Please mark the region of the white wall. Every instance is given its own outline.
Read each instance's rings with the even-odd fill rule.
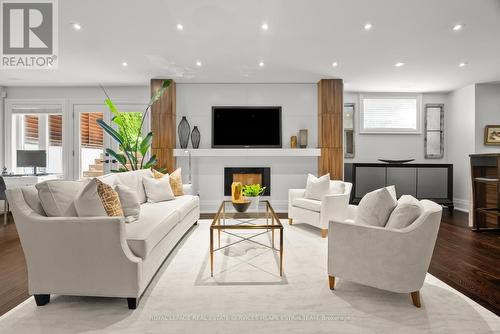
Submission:
[[[475,153],[491,153],[493,152],[500,153],[500,146],[490,146],[484,145],[484,129],[486,125],[500,125],[500,83],[496,83],[492,84],[476,84],[475,111]]]
[[[275,105],[282,106],[282,133],[283,147],[290,147],[290,136],[298,134],[299,129],[308,128],[309,147],[317,147],[317,93],[316,84],[177,84],[177,124],[182,116],[186,116],[191,127],[197,125],[201,134],[200,148],[211,148],[211,107],[215,105]],[[317,173],[317,158],[311,157],[247,157],[221,157],[215,158],[195,157],[193,161],[193,183],[199,192],[203,212],[214,212],[223,197],[223,167],[271,167],[271,200],[276,210],[283,211],[287,210],[288,188],[301,188],[305,186],[305,174],[310,173]],[[177,161],[178,165],[182,166],[185,179],[187,170],[187,158],[179,157]],[[237,136],[237,128],[227,130],[234,131]]]
[[[359,127],[360,104],[359,97],[361,93],[353,92],[346,92],[344,95],[344,103],[355,103],[355,158],[345,158],[345,163],[354,162],[378,162],[377,159],[415,159],[415,163],[446,163],[446,147],[443,159],[434,159],[430,160],[424,158],[424,131],[420,134],[359,134]],[[447,102],[448,98],[447,94],[440,94],[436,93],[428,94],[422,94],[422,108],[427,104],[445,104],[445,119],[447,114]],[[422,113],[422,128],[423,126],[423,111]]]
[[[454,91],[449,94],[449,103],[448,114],[445,120],[445,140],[448,162],[454,164],[454,200],[456,208],[467,210],[469,209],[470,189],[470,164],[468,155],[475,152],[475,85],[470,85]]]

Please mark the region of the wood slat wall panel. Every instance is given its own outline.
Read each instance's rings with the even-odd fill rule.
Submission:
[[[151,131],[153,132],[152,149],[151,148],[152,154],[156,154],[158,161],[157,167],[165,168],[169,172],[175,171],[176,165],[176,161],[173,155],[173,150],[176,145],[176,88],[175,83],[173,80],[172,82],[164,94],[151,108]],[[151,93],[152,95],[160,88],[163,83],[164,79],[151,79]]]
[[[332,179],[343,180],[343,85],[342,79],[323,79],[318,82],[318,143],[321,150],[321,155],[318,159],[318,174],[323,175],[329,172]]]

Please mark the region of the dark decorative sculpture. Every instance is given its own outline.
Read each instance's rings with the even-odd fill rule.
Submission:
[[[191,133],[191,138],[192,146],[194,149],[198,149],[199,147],[200,139],[201,139],[199,130],[197,126],[194,126],[194,127]]]
[[[183,116],[178,126],[178,131],[180,146],[183,149],[187,148],[189,140],[190,132],[190,126],[185,116]]]

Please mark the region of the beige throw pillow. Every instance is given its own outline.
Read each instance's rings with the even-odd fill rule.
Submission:
[[[412,224],[421,214],[423,210],[423,206],[421,204],[417,199],[410,195],[404,195],[399,198],[396,208],[392,212],[389,218],[385,227],[391,229],[401,229],[406,227]]]
[[[369,225],[383,227],[385,226],[392,212],[397,205],[397,201],[396,200],[387,188],[382,188],[377,190],[367,193],[361,200],[358,206],[356,218],[356,222],[359,224]]]
[[[330,173],[322,176],[318,178],[311,174],[308,175],[305,194],[305,198],[321,201],[329,192],[330,186]]]
[[[124,215],[127,219],[127,222],[135,221],[139,218],[140,212],[140,205],[139,198],[137,192],[133,189],[125,185],[121,184],[117,184],[115,187],[115,191],[118,193],[120,201]]]
[[[169,175],[169,180],[171,188],[174,194],[174,196],[180,196],[184,195],[183,190],[182,176],[181,172],[182,172],[181,168],[177,168],[175,171],[170,174],[164,174],[153,169],[152,168],[153,176],[155,179],[159,179],[166,175]]]
[[[171,200],[176,199],[171,188],[168,174],[166,174],[165,177],[159,178],[158,179],[152,178],[143,178],[143,182],[147,197],[149,203],[153,203]]]
[[[80,217],[85,217],[106,216],[107,214],[102,201],[98,193],[97,186],[97,179],[94,178],[89,180],[77,195],[74,200],[74,204],[76,209],[77,215]]]
[[[38,191],[38,196],[45,212],[48,217],[77,217],[77,214],[74,203],[74,199],[83,186],[85,182],[77,181],[55,180],[50,180],[34,185]]]

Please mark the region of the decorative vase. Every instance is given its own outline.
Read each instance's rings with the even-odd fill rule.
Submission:
[[[238,202],[242,201],[241,194],[242,189],[242,185],[241,182],[233,182],[231,186],[232,200],[232,202]]]
[[[308,130],[306,129],[300,129],[299,132],[299,147],[302,148],[307,148],[308,140]]]
[[[194,127],[191,133],[191,138],[192,146],[194,149],[198,149],[199,147],[200,139],[200,137],[201,139],[199,130],[197,126],[194,126]]]
[[[183,116],[178,126],[178,132],[180,145],[182,149],[183,149],[187,148],[189,140],[190,130],[190,126],[185,116]]]
[[[291,136],[290,143],[290,147],[293,148],[297,148],[297,136]]]

